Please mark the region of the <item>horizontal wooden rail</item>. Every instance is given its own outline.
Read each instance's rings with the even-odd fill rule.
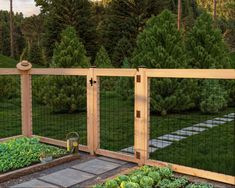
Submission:
[[[145,69],[146,75],[147,77],[164,78],[188,78],[209,79],[235,79],[235,69]],[[87,68],[36,68],[32,68],[30,72],[30,74],[35,75],[70,75],[87,76],[88,74],[89,69]],[[130,77],[134,77],[138,71],[137,69],[133,69],[107,68],[106,69],[100,68],[94,68],[94,74],[97,76],[114,76]],[[20,73],[17,69],[13,68],[0,68],[0,75],[19,75]]]
[[[215,181],[222,182],[228,184],[235,185],[235,176],[227,175],[214,172],[203,170],[195,168],[183,166],[181,165],[173,164],[165,162],[152,160],[147,160],[145,164],[147,165],[154,166],[159,166],[163,167],[164,166],[168,166],[175,172],[177,172],[183,174],[194,176],[198,177]]]
[[[94,74],[97,76],[114,76],[129,77],[134,77],[136,74],[137,70],[135,69],[128,69],[112,68],[101,69],[99,68],[95,68],[94,70]]]
[[[32,70],[31,68],[30,74],[35,75],[72,75],[76,76],[74,75],[81,76],[87,76],[89,69],[85,68],[78,68],[80,69],[72,68],[33,68]]]
[[[1,138],[0,140],[0,144],[2,142],[6,142],[11,140],[14,139],[23,137],[23,135],[19,135],[10,137],[5,138]]]
[[[97,149],[95,152],[95,154],[104,156],[112,158],[121,160],[125,161],[134,162],[132,163],[137,163],[140,161],[138,160],[134,157],[134,156],[122,153],[112,151],[101,149]]]
[[[235,69],[146,69],[146,73],[147,77],[164,78],[187,78],[214,79],[235,79]]]
[[[0,68],[0,75],[20,75],[20,71],[19,71],[15,68]]]
[[[35,135],[32,136],[36,137],[40,139],[40,142],[49,144],[62,147],[66,148],[67,147],[67,143],[65,141],[54,139],[41,136]],[[87,146],[83,145],[79,145],[79,150],[85,152],[89,152],[89,150]]]

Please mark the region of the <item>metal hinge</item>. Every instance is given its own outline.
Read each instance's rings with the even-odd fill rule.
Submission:
[[[91,87],[92,86],[94,86],[92,85],[96,83],[95,79],[94,81],[92,77],[90,80]]]
[[[140,152],[136,152],[136,158],[139,159],[141,158],[141,156]]]
[[[141,81],[141,76],[139,75],[138,74],[136,80],[139,84]]]

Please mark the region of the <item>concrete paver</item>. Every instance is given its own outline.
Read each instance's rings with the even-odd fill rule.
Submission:
[[[115,163],[102,160],[96,159],[94,159],[89,161],[73,166],[73,168],[84,171],[85,172],[86,172],[98,175],[99,174],[101,174],[114,169],[120,166],[120,164]]]

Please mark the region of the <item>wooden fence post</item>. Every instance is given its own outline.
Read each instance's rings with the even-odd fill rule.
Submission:
[[[30,63],[27,61],[21,61],[21,62],[17,64],[17,69],[20,71],[21,75],[21,111],[22,117],[21,115],[22,123],[22,135],[24,136],[31,137],[32,135],[32,99],[31,80],[31,76],[29,73],[32,67],[31,63]]]
[[[97,148],[98,149],[99,147],[99,101],[99,81],[95,74],[94,73],[94,69],[96,68],[92,67],[94,68],[90,68],[89,71],[87,78],[87,141],[89,150],[91,155],[94,155]]]
[[[148,77],[147,79],[145,68],[139,68],[137,74],[136,72],[135,81],[135,114],[134,137],[134,144],[135,156],[138,161],[139,159],[139,165],[143,165],[148,158],[148,151],[149,129],[149,88]]]

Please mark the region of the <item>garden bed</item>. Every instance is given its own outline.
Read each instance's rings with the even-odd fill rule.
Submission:
[[[6,181],[10,179],[17,178],[31,173],[49,168],[67,162],[80,158],[78,155],[70,155],[63,149],[53,146],[40,143],[38,138],[28,138],[22,137],[24,138],[18,138],[8,141],[0,143],[0,182]],[[51,161],[45,163],[41,163],[39,159],[43,156],[47,155],[53,157]]]
[[[93,188],[119,188],[117,187],[124,188],[176,188],[213,188],[214,186],[210,184],[202,183],[195,183],[191,182],[185,177],[178,177],[174,176],[172,171],[170,168],[164,167],[156,167],[144,166],[142,167],[134,170],[124,175],[120,175],[111,179],[110,179],[105,182],[104,183],[93,186]]]

